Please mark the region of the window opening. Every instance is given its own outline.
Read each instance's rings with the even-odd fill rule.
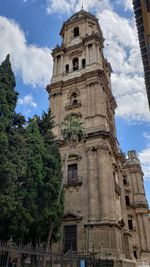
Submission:
[[[125,177],[123,180],[123,184],[126,185],[127,183],[127,181]]]
[[[85,68],[86,62],[86,60],[84,59],[82,59],[82,68]]]
[[[74,30],[74,37],[80,36],[79,35],[79,27],[75,27]]]
[[[78,104],[78,102],[76,98],[75,100],[74,98],[73,103],[74,106]]]
[[[133,223],[131,219],[130,220],[129,218],[128,223],[129,230],[133,230]]]
[[[68,225],[64,226],[64,253],[65,253],[70,250],[77,251],[77,226],[75,225]]]
[[[68,165],[68,183],[71,184],[75,184],[77,181],[77,164],[70,164],[72,165]]]
[[[66,73],[69,73],[69,64],[66,64],[65,69],[66,69]]]
[[[147,11],[148,12],[150,12],[150,0],[145,0]]]
[[[126,205],[129,206],[130,206],[130,201],[129,196],[125,196]]]
[[[74,58],[73,61],[73,69],[74,71],[78,70],[79,66],[79,62],[78,58]]]
[[[135,258],[137,259],[137,251],[135,249],[133,252]]]

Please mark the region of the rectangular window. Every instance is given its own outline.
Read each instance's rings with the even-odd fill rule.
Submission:
[[[68,183],[71,184],[77,183],[77,164],[70,164],[72,165],[68,165]]]
[[[147,12],[150,12],[150,0],[145,0],[145,1]]]
[[[128,223],[129,230],[133,230],[133,224],[131,218],[130,220],[129,218]]]
[[[65,253],[70,250],[75,251],[77,251],[77,225],[68,225],[64,226],[64,253]]]

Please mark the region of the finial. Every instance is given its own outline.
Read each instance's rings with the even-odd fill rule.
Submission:
[[[82,11],[83,9],[83,1],[82,3]]]

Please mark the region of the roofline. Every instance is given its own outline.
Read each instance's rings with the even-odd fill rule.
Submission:
[[[62,26],[59,34],[62,35],[63,30],[65,26],[71,23],[71,19],[75,16],[82,12],[83,13],[85,14],[85,17],[81,17],[77,19],[80,20],[84,18],[88,17],[94,20],[96,21],[94,22],[98,22],[98,18],[97,18],[92,14],[84,10],[80,10],[80,11],[72,15],[69,19],[64,22]]]

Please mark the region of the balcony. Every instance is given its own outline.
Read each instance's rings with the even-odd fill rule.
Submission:
[[[65,109],[69,110],[70,109],[81,107],[81,101],[79,100],[76,102],[72,102],[74,103],[70,102],[66,103],[65,105]]]
[[[130,204],[131,207],[134,208],[148,208],[148,205],[146,201],[132,201]]]
[[[77,176],[77,177],[72,178],[74,179],[69,179],[68,177],[67,184],[66,182],[65,187],[70,187],[74,186],[72,187],[77,186],[81,186],[82,184],[83,177],[81,176]]]

